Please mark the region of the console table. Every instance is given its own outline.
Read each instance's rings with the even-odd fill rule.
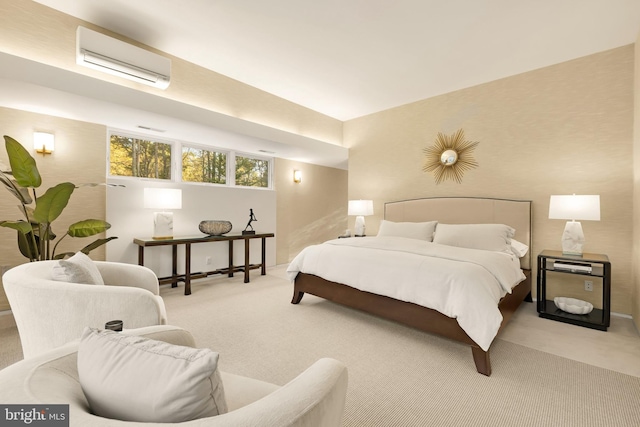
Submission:
[[[250,282],[249,274],[250,270],[260,268],[262,276],[266,274],[266,238],[274,237],[274,233],[257,233],[255,234],[227,234],[219,236],[193,236],[177,237],[170,239],[134,238],[133,242],[138,246],[138,265],[144,265],[144,252],[146,247],[163,246],[172,246],[172,275],[167,277],[159,278],[159,284],[171,283],[175,288],[180,280],[185,282],[185,295],[191,295],[191,279],[206,277],[213,274],[227,274],[231,278],[236,271],[244,271],[244,283]],[[229,254],[228,267],[206,272],[191,273],[191,245],[197,243],[224,242],[228,242]],[[261,239],[261,264],[250,264],[250,243],[251,239]],[[234,266],[233,255],[233,243],[237,240],[244,240],[244,265]],[[185,245],[185,274],[177,274],[177,249],[178,245]]]

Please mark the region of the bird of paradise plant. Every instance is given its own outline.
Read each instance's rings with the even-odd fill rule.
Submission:
[[[36,189],[42,185],[42,179],[37,167],[35,160],[21,144],[11,137],[4,135],[5,145],[10,164],[10,170],[0,170],[0,181],[11,194],[17,198],[20,203],[19,207],[24,219],[14,220],[0,220],[0,226],[16,230],[18,237],[18,247],[22,255],[32,261],[55,259],[61,259],[74,254],[72,252],[56,253],[56,248],[65,237],[89,237],[103,232],[111,227],[108,222],[97,219],[88,219],[71,224],[65,234],[56,241],[57,236],[52,229],[52,223],[60,216],[67,205],[73,192],[77,187],[74,183],[64,182],[56,185],[46,190],[41,196],[37,196]],[[117,237],[99,238],[80,250],[85,254]]]

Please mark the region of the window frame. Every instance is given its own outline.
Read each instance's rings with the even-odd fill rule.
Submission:
[[[232,156],[232,151],[227,149],[200,144],[187,142],[179,142],[178,150],[180,154],[180,158],[178,162],[179,174],[179,181],[175,182],[182,182],[188,184],[210,185],[228,187],[230,186],[229,169],[231,165],[229,158]],[[191,148],[213,152],[222,153],[226,155],[226,176],[225,183],[202,182],[192,181],[184,181],[182,178],[183,167],[182,160],[182,156],[184,147]]]
[[[146,180],[158,182],[176,182],[175,175],[176,142],[168,139],[158,138],[154,136],[145,134],[126,131],[120,131],[116,129],[110,129],[107,134],[107,164],[106,166],[107,178],[128,179],[133,179]],[[171,153],[170,170],[171,178],[168,179],[136,176],[120,175],[115,175],[111,174],[111,138],[113,135],[130,138],[151,141],[155,143],[160,143],[168,145],[171,147]]]
[[[240,189],[263,190],[274,190],[274,173],[275,157],[267,156],[200,143],[160,137],[153,135],[114,128],[109,128],[107,134],[107,142],[106,147],[107,157],[106,172],[107,178],[151,181],[167,183],[181,183],[189,185],[199,185],[235,188]],[[111,156],[110,141],[112,135],[132,138],[167,144],[171,146],[171,179],[152,178],[131,176],[115,175],[111,175]],[[227,157],[226,166],[226,184],[206,182],[182,181],[182,153],[183,147],[188,147],[210,151],[225,153]],[[236,156],[266,161],[268,162],[268,186],[264,187],[237,185],[235,180],[236,172]]]
[[[232,166],[233,170],[232,177],[233,181],[233,185],[238,188],[259,189],[264,190],[273,188],[273,169],[274,161],[272,157],[257,155],[239,151],[234,151],[233,154]],[[267,179],[268,183],[267,187],[259,187],[253,186],[237,185],[235,181],[236,173],[236,157],[242,157],[249,158],[257,160],[264,160],[268,162],[268,175]]]

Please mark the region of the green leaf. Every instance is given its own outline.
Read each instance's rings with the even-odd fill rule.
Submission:
[[[13,229],[23,234],[27,234],[32,232],[32,229],[31,224],[25,221],[0,221],[0,226]]]
[[[8,155],[13,176],[20,186],[25,187],[32,187],[36,188],[40,186],[42,182],[35,160],[21,144],[10,136],[4,135],[6,150]]]
[[[13,179],[1,172],[0,173],[0,182],[2,182],[10,193],[11,193],[23,204],[30,204],[32,201],[27,188],[22,187]]]
[[[34,236],[31,224],[25,221],[0,221],[0,226],[17,230],[18,247],[22,255],[33,261],[38,259],[38,247],[37,245],[39,240],[36,234],[34,238]],[[35,247],[33,240],[35,237]]]
[[[39,260],[39,240],[38,236],[34,236],[30,233],[25,234],[18,232],[18,246],[21,254],[32,261]],[[31,239],[34,238],[35,242]]]
[[[93,219],[89,219],[74,223],[69,226],[68,234],[72,237],[87,237],[104,232],[112,226],[108,222],[101,220]]]
[[[89,254],[89,252],[98,247],[103,245],[112,240],[117,239],[116,235],[111,237],[103,239],[98,239],[81,249],[81,253],[82,252],[86,254]]]
[[[36,199],[36,207],[33,214],[36,221],[40,223],[51,223],[59,216],[67,205],[75,187],[73,183],[65,182],[48,189],[44,194]]]

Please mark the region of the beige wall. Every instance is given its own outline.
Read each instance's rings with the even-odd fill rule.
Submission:
[[[634,227],[633,234],[633,273],[632,314],[637,329],[640,330],[640,260],[640,229],[640,33],[635,44],[634,91],[634,113],[633,117],[634,125],[633,139],[634,161],[634,184],[633,193],[634,210],[633,223]]]
[[[344,146],[349,147],[349,198],[374,199],[375,216],[367,218],[367,229],[376,232],[383,213],[383,203],[387,201],[434,196],[484,196],[533,200],[533,255],[545,249],[559,249],[564,221],[548,219],[549,196],[553,194],[599,194],[601,198],[601,222],[585,221],[583,226],[586,237],[585,251],[608,254],[612,263],[613,276],[612,307],[614,312],[631,313],[632,276],[632,210],[633,180],[632,173],[633,71],[634,45],[616,49],[421,101],[345,122]],[[468,140],[481,142],[473,153],[480,167],[465,172],[461,185],[451,180],[435,185],[432,174],[423,172],[424,148],[432,146],[438,132],[450,134],[460,128],[464,129]]]
[[[50,187],[62,182],[68,181],[75,184],[90,183],[104,183],[106,174],[106,130],[104,126],[0,107],[0,128],[3,135],[8,135],[19,141],[34,157],[43,180],[42,186],[36,190],[37,195],[41,195]],[[105,219],[105,186],[97,187],[85,187],[76,189],[63,213],[53,224],[53,231],[61,237],[71,223],[90,218]],[[0,265],[10,267],[29,261],[19,253],[17,246],[16,232],[0,226]],[[47,131],[55,134],[55,151],[52,155],[43,156],[32,152],[33,130]],[[15,220],[22,219],[17,200],[2,186],[0,190],[0,220]],[[93,238],[82,239],[66,237],[56,251],[76,251],[91,242]],[[103,247],[92,251],[91,258],[101,260],[105,258],[105,251]],[[8,167],[9,163],[3,140],[0,152],[0,160]],[[9,309],[4,293],[0,291],[0,310]]]
[[[344,170],[281,159],[276,159],[275,174],[275,184],[277,192],[277,215],[276,242],[277,264],[287,263],[306,246],[335,238],[347,229],[347,181],[348,173]],[[299,184],[293,182],[293,169],[302,170],[302,180]]]
[[[148,49],[138,43],[30,0],[0,0],[2,11],[0,15],[0,51],[107,81],[189,104],[277,129],[339,145],[342,139],[342,122],[214,72],[161,52],[157,52],[172,59],[171,84],[167,90],[161,90],[126,80],[80,66],[75,63],[76,27],[81,25]]]
[[[277,197],[276,264],[287,263],[305,246],[334,238],[347,228],[347,171],[338,169],[281,159],[275,159],[275,185]],[[2,132],[20,141],[28,150],[32,152],[32,131],[45,130],[54,133],[56,137],[56,149],[54,153],[45,157],[33,154],[43,178],[43,185],[37,190],[40,195],[49,187],[60,182],[69,181],[75,183],[104,183],[106,174],[106,156],[107,130],[104,126],[0,107],[0,125]],[[105,186],[76,189],[65,212],[54,224],[54,231],[60,234],[72,223],[82,219],[93,218],[106,219]],[[11,267],[28,261],[17,251],[15,231],[0,227],[0,266]],[[20,219],[20,214],[16,207],[17,202],[4,189],[0,190],[6,193],[0,197],[0,219]],[[74,251],[90,241],[66,238],[60,249]],[[303,172],[302,182],[296,185],[292,178],[294,168]],[[9,308],[5,295],[0,290],[0,312]],[[94,259],[105,259],[104,247],[91,252]],[[0,160],[8,165],[8,158],[3,147],[0,153]]]

